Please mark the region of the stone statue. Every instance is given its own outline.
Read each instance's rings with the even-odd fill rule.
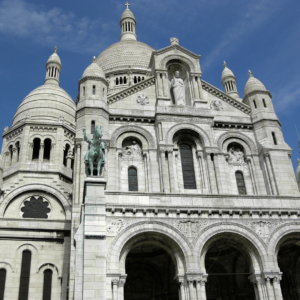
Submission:
[[[175,104],[180,105],[185,105],[185,88],[183,80],[180,77],[180,72],[176,70],[175,75],[171,82],[171,88],[172,88],[175,101]]]
[[[229,154],[228,163],[234,165],[243,165],[245,163],[244,154],[238,147],[231,147],[228,152]]]
[[[122,152],[123,156],[123,160],[142,160],[142,150],[138,144],[137,144],[135,140],[134,142],[133,140],[132,145],[124,147]]]
[[[88,167],[90,167],[91,176],[93,176],[94,164],[97,164],[97,175],[98,177],[102,176],[102,172],[103,166],[105,171],[105,151],[106,143],[101,140],[102,136],[102,131],[101,127],[96,126],[94,135],[93,136],[93,140],[89,139],[86,134],[85,128],[83,128],[84,138],[85,141],[89,143],[89,148],[84,158],[85,166],[86,166],[85,171],[87,176],[89,176],[88,171]]]

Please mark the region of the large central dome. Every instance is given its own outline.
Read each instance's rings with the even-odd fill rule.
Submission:
[[[125,40],[114,44],[109,47],[105,50],[97,57],[96,61],[105,73],[130,67],[134,69],[147,69],[150,61],[151,54],[154,49],[146,44],[138,41],[132,40]]]

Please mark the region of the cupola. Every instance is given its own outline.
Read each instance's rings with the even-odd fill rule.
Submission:
[[[248,76],[249,74],[249,78],[245,86],[244,91],[244,95],[245,97],[251,93],[254,92],[266,92],[267,90],[263,83],[254,77],[251,71],[249,69]]]
[[[227,64],[224,60],[223,66],[224,64],[224,69],[222,73],[221,80],[222,83],[224,87],[225,92],[229,95],[235,98],[239,98],[239,96],[236,85],[236,78],[231,70],[227,67]]]
[[[57,53],[57,47],[55,47],[54,50],[54,52],[49,58],[46,65],[46,75],[45,84],[52,84],[59,85],[59,78],[60,72],[62,67],[60,58]]]
[[[127,6],[121,17],[120,25],[121,27],[121,41],[128,40],[137,40],[136,31],[136,20],[133,13],[132,12],[129,8],[130,4],[129,5],[128,2],[124,5]]]

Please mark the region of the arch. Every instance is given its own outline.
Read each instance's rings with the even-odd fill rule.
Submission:
[[[183,56],[179,55],[181,54],[175,55],[176,54],[171,54],[167,56],[161,61],[161,69],[167,69],[167,65],[169,61],[174,60],[178,60],[185,63],[188,67],[188,71],[191,72],[196,72],[196,70],[193,62],[187,58]]]
[[[49,269],[53,271],[53,273],[56,273],[58,278],[62,277],[61,276],[58,268],[55,264],[51,263],[46,263],[42,264],[42,265],[38,267],[37,273],[42,273],[46,270]]]
[[[3,217],[5,212],[6,208],[13,199],[23,193],[30,191],[40,191],[48,193],[55,197],[61,204],[63,207],[65,211],[66,215],[66,219],[70,219],[71,215],[71,203],[66,199],[62,193],[50,186],[43,184],[28,184],[30,185],[23,186],[16,189],[11,192],[4,198],[0,204],[1,205],[0,210],[0,216]]]
[[[51,156],[51,153],[52,143],[51,139],[47,138],[44,141],[44,147],[43,160],[50,160]]]
[[[30,136],[29,142],[32,143],[35,138],[39,138],[41,140],[41,144],[42,142],[43,144],[45,139],[50,139],[52,143],[55,143],[55,139],[56,140],[54,136],[50,134],[46,133],[47,134],[34,134]]]
[[[264,259],[267,257],[267,252],[263,240],[254,233],[250,232],[247,226],[240,224],[242,223],[236,224],[238,223],[227,222],[226,224],[222,223],[222,227],[220,223],[216,223],[204,228],[199,234],[197,239],[194,244],[194,255],[198,257],[199,268],[203,271],[205,270],[205,254],[210,244],[214,241],[216,236],[222,234],[234,234],[239,242],[245,246],[244,250],[248,252],[251,259],[254,271],[259,273],[263,270],[263,266],[267,263]]]
[[[223,133],[218,139],[217,143],[220,151],[222,151],[224,142],[228,139],[233,138],[232,142],[233,141],[238,143],[241,141],[243,141],[247,145],[245,148],[245,144],[242,144],[247,152],[247,148],[248,149],[248,153],[246,154],[258,154],[258,149],[256,145],[253,141],[253,140],[246,136],[246,135],[239,132],[225,132],[227,133]],[[251,153],[249,153],[249,148],[251,149]]]
[[[14,269],[18,274],[21,270],[21,266],[22,256],[23,251],[30,251],[32,255],[31,260],[31,262],[38,264],[39,260],[39,254],[37,249],[34,245],[29,243],[24,243],[26,244],[21,244],[17,249],[15,253],[15,258],[14,262],[15,266],[14,265]]]
[[[117,147],[117,141],[120,135],[126,132],[135,132],[140,134],[144,136],[148,143],[150,148],[153,149],[156,147],[156,144],[154,139],[151,133],[145,129],[141,127],[137,126],[128,125],[126,126],[122,126],[115,130],[111,136],[110,148],[111,147]]]
[[[228,146],[232,143],[238,144],[242,146],[245,151],[245,153],[243,154],[250,155],[251,155],[252,152],[248,144],[242,140],[240,139],[233,138],[229,138],[225,140],[222,146],[222,150],[220,151],[227,153],[228,149]]]
[[[153,221],[143,221],[136,223],[129,226],[120,231],[111,244],[108,253],[108,261],[107,273],[119,273],[121,268],[125,269],[125,264],[126,256],[130,250],[130,245],[132,246],[132,244],[127,244],[132,238],[139,236],[142,240],[144,236],[143,234],[149,233],[153,234],[159,234],[164,237],[163,240],[166,244],[167,238],[169,243],[168,247],[168,251],[172,251],[170,250],[173,249],[173,258],[175,255],[178,265],[178,269],[183,275],[184,271],[189,268],[187,263],[187,259],[192,253],[191,249],[191,245],[185,236],[179,231],[173,227],[169,225],[159,221],[151,222]],[[132,243],[137,243],[139,241],[133,239]],[[124,248],[125,244],[129,245],[128,248]],[[178,254],[182,253],[182,255]]]
[[[144,136],[138,133],[127,132],[119,136],[117,143],[117,148],[122,148],[124,147],[124,143],[126,140],[130,140],[130,139],[134,140],[138,143],[142,150],[148,149],[149,147],[148,141],[146,140]]]
[[[280,247],[286,240],[290,238],[289,235],[292,234],[297,234],[298,236],[299,241],[300,239],[300,221],[296,221],[292,223],[285,223],[276,228],[270,235],[268,240],[269,244],[268,250],[269,254],[274,258],[273,264],[278,268],[277,256]]]
[[[14,270],[11,264],[6,262],[0,262],[0,269],[6,269],[7,272],[8,270],[13,273],[14,273]]]
[[[30,159],[34,160],[38,160],[40,155],[41,139],[37,137],[33,139],[33,145],[32,154],[32,158]]]
[[[212,144],[210,139],[208,135],[204,130],[197,126],[193,124],[189,123],[184,123],[182,124],[177,124],[172,126],[169,130],[166,135],[166,144],[171,145],[173,144],[173,138],[176,132],[183,129],[189,129],[198,133],[202,139],[205,146],[211,146]]]

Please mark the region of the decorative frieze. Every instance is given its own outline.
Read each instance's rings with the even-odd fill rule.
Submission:
[[[9,141],[13,139],[22,134],[23,130],[24,127],[20,128],[19,128],[12,132],[6,136],[6,140]]]
[[[157,113],[169,114],[184,115],[191,115],[199,117],[200,116],[209,116],[213,117],[212,113],[210,110],[198,109],[194,107],[188,106],[183,107],[169,106],[158,106],[156,110]]]
[[[174,122],[181,122],[199,124],[206,124],[213,125],[214,123],[213,119],[207,118],[201,118],[193,117],[189,118],[185,117],[167,116],[163,116],[159,115],[156,119],[157,121]]]
[[[85,115],[94,115],[101,116],[108,120],[109,119],[109,115],[105,110],[98,108],[83,108],[77,112],[77,118],[79,118]]]

